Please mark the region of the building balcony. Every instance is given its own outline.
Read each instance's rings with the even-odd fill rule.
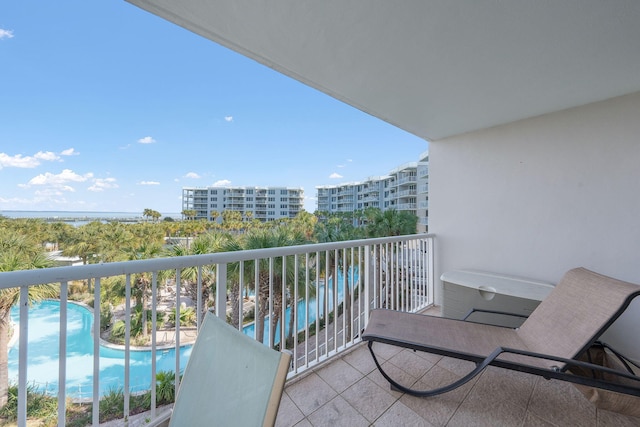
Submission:
[[[255,298],[233,300],[230,284],[237,283],[236,295],[253,294],[252,279],[232,278],[230,265],[239,263],[255,272],[256,278],[264,267],[272,285],[276,281],[283,259],[293,260],[298,287],[284,281],[281,289],[271,288],[270,299],[281,293],[285,301],[297,301],[297,309],[291,312],[291,304],[284,304],[283,313],[267,312],[266,317],[290,318],[297,324],[297,336],[278,326],[271,328],[269,320],[265,321],[263,343],[293,354],[292,363],[277,419],[277,426],[310,425],[388,426],[403,425],[447,426],[468,425],[638,425],[639,419],[597,409],[570,384],[492,367],[460,389],[435,398],[418,398],[393,391],[378,371],[358,332],[365,328],[370,308],[382,307],[403,311],[439,313],[439,308],[434,306],[433,235],[418,235],[159,259],[0,273],[0,288],[18,287],[25,302],[30,287],[44,282],[60,285],[60,301],[66,303],[69,285],[79,281],[93,281],[94,306],[101,304],[101,284],[109,278],[122,277],[129,296],[136,278],[144,274],[150,278],[149,309],[154,315],[164,305],[182,308],[191,301],[185,297],[187,287],[195,288],[200,296],[203,284],[210,280],[230,285],[217,287],[211,311],[228,319],[246,334],[255,337],[255,328],[237,321],[239,314],[258,307]],[[473,366],[466,362],[378,344],[382,363],[388,371],[412,384],[433,386],[463,375]],[[66,341],[68,312],[67,304],[60,304],[59,331],[58,387],[48,390],[58,397],[58,425],[65,425],[65,406],[69,400],[93,401],[95,409],[106,384],[100,375],[103,358],[93,357],[93,377],[85,387],[69,386],[67,378],[75,378],[74,367],[67,363],[67,357],[76,357]],[[26,425],[26,389],[38,385],[38,369],[28,365],[26,354],[39,351],[30,349],[29,335],[41,335],[43,331],[31,332],[28,304],[20,304],[19,315],[18,398],[18,425]],[[184,332],[178,324],[173,333],[173,345],[158,346],[158,326],[152,321],[152,345],[147,348],[153,359],[172,348],[178,350],[195,337],[197,327]],[[155,394],[155,381],[145,386],[125,362],[118,386],[123,388],[125,397],[148,390]],[[141,425],[167,409],[153,406],[151,411],[129,417],[127,405],[123,414],[134,425]],[[199,298],[193,302],[199,326],[206,302]],[[100,336],[100,316],[84,332],[92,336]],[[100,354],[101,342],[93,340],[93,354]],[[197,277],[182,275],[187,269],[198,270]],[[148,374],[151,379],[157,373],[155,365],[150,365]],[[93,425],[98,425],[99,413],[97,408],[93,413]],[[130,354],[134,347],[125,343],[123,355]],[[184,366],[180,350],[174,366]],[[132,299],[126,299],[126,310],[131,311]],[[309,313],[320,313],[320,320],[329,320],[319,322]],[[125,321],[125,329],[130,334],[131,322]],[[106,425],[121,425],[121,419]],[[169,278],[160,274],[167,271],[172,272]]]
[[[130,358],[139,350],[149,351],[151,361],[174,349],[175,367],[183,367],[186,358],[180,350],[195,336],[203,314],[207,309],[228,320],[238,329],[272,347],[294,354],[288,378],[290,382],[320,366],[328,366],[329,361],[357,346],[360,341],[358,332],[364,328],[370,308],[386,306],[392,309],[418,311],[433,305],[433,236],[418,235],[190,256],[0,273],[0,288],[20,288],[21,297],[27,299],[30,286],[47,283],[60,287],[59,317],[52,324],[60,329],[48,332],[58,336],[59,352],[52,360],[49,354],[37,356],[38,345],[29,341],[29,335],[40,337],[43,331],[32,325],[34,313],[29,314],[29,304],[18,304],[17,373],[10,379],[18,384],[18,426],[26,425],[26,390],[30,387],[40,387],[58,398],[58,425],[65,425],[67,401],[72,400],[93,401],[93,424],[98,426],[100,397],[109,389],[123,389],[125,402],[133,395],[148,391],[155,394],[157,367],[153,363],[142,375],[131,367],[139,362]],[[75,326],[69,322],[68,288],[91,282],[95,308],[102,305],[102,284],[110,280],[121,280],[125,287],[125,338],[131,335],[132,294],[139,278],[145,276],[149,282],[146,307],[154,320],[165,306],[182,310],[191,305],[197,314],[196,327],[184,332],[179,324],[169,333],[173,338],[172,345],[166,346],[167,331],[161,331],[155,321],[151,321],[150,347],[135,349],[127,339],[122,347],[121,372],[106,378],[99,373],[112,362],[105,362],[101,349],[104,343],[90,338],[92,354],[81,356],[92,359],[93,369],[79,376],[76,364],[67,361],[79,358],[75,343],[67,343],[68,332]],[[262,328],[239,322],[239,315],[250,310],[259,311],[257,298],[244,299],[236,296],[255,294],[254,277],[269,276],[269,286],[279,282],[281,287],[267,286],[269,299],[283,298],[283,312],[261,313],[266,320]],[[29,365],[41,356],[58,369],[57,381],[42,380],[42,366]],[[228,284],[217,288],[210,308],[202,297],[202,287],[211,282]],[[101,316],[96,316],[82,328],[87,336],[101,336]],[[246,275],[232,276],[233,266],[239,263],[248,271]],[[294,278],[282,274],[283,264],[296,271]],[[145,417],[152,418],[162,410],[154,406]],[[86,384],[76,384],[77,376],[89,378]],[[291,319],[294,334],[288,323],[281,329],[282,319]],[[129,417],[129,409],[126,405],[123,417]],[[269,319],[279,319],[273,326]],[[195,302],[188,296],[197,295]]]
[[[396,194],[397,197],[403,197],[408,196],[417,195],[417,191],[414,187],[414,189],[410,189],[398,191]]]

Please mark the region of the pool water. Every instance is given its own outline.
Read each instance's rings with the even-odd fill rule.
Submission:
[[[28,353],[28,383],[41,391],[56,395],[58,390],[59,328],[60,302],[47,300],[33,305],[29,310]],[[81,305],[69,301],[67,312],[67,343],[66,388],[67,396],[74,398],[92,398],[93,382],[93,312]],[[99,388],[101,397],[113,390],[121,390],[124,386],[124,351],[100,345],[100,366]],[[130,391],[135,392],[149,390],[151,385],[151,370],[152,354],[150,350],[136,351],[130,350]],[[156,351],[156,371],[175,371],[175,348]],[[17,341],[9,350],[9,380],[17,384],[18,378],[18,356],[19,346]],[[298,316],[297,329],[302,330],[305,326],[306,303],[303,299],[297,304]],[[192,346],[187,345],[180,348],[180,371],[185,368]],[[324,285],[319,285],[317,292],[320,317],[324,312]],[[337,294],[338,302],[342,301],[344,279],[343,274],[338,273]],[[316,318],[316,308],[315,299],[311,299],[309,306],[309,323],[314,322]],[[333,309],[333,288],[331,278],[327,294],[329,310]],[[11,312],[12,320],[17,327],[19,320],[19,311],[17,307],[13,307]],[[255,338],[254,323],[244,327],[244,333]],[[270,321],[266,317],[264,342],[268,343]],[[288,328],[292,308],[287,308],[285,318],[285,327]],[[280,342],[280,321],[276,327],[275,344]],[[357,270],[354,276],[354,282],[358,281]]]
[[[29,315],[28,358],[28,383],[40,390],[55,395],[58,389],[59,329],[59,321],[60,305],[59,301],[43,301],[30,307]],[[91,398],[93,385],[93,313],[83,306],[69,302],[67,313],[67,348],[66,381],[67,395],[74,398]],[[99,380],[100,396],[112,390],[122,389],[124,385],[124,350],[116,349],[100,346],[100,376]],[[151,385],[151,351],[130,351],[130,383],[132,392],[149,390]],[[157,350],[156,355],[156,371],[175,371],[175,348],[165,350]],[[17,383],[18,375],[18,354],[19,346],[17,342],[9,351],[9,379]],[[191,350],[191,346],[181,347],[181,370],[183,370]],[[19,318],[18,309],[14,307],[12,311],[12,319],[17,325]]]

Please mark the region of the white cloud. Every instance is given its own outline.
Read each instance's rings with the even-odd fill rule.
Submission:
[[[231,184],[231,181],[229,180],[220,180],[215,182],[214,182],[212,186],[216,187],[216,186],[220,187],[221,186],[227,186]]]
[[[34,168],[38,166],[40,162],[36,157],[28,156],[24,157],[20,154],[11,156],[5,153],[0,153],[0,169],[6,167],[29,168]]]
[[[224,119],[227,122],[232,122],[233,120],[233,116],[225,116]]]
[[[79,153],[74,150],[76,149],[72,148],[68,148],[70,149],[63,150],[60,154],[64,156],[80,155],[79,154]]]
[[[140,138],[137,142],[143,144],[151,144],[156,142],[156,141],[153,137],[149,136],[145,136],[147,137]]]
[[[197,179],[201,178],[201,176],[194,172],[190,172],[185,175],[185,178]]]
[[[14,37],[13,32],[12,30],[8,30],[2,29],[0,27],[0,40],[4,39],[5,38],[12,38]]]
[[[64,191],[74,191],[72,187],[65,184],[76,182],[74,183],[84,182],[94,177],[93,174],[89,173],[82,175],[76,173],[69,169],[65,169],[59,174],[53,174],[49,172],[38,175],[30,180],[26,185],[22,185],[23,187],[38,186],[45,186],[58,189]]]
[[[34,194],[35,195],[39,197],[43,197],[62,196],[66,190],[67,193],[68,192],[76,192],[74,191],[76,190],[69,186],[65,186],[62,188],[46,188],[39,190],[35,191]]]
[[[29,168],[34,168],[40,165],[42,161],[62,161],[59,155],[50,151],[40,151],[32,156],[23,156],[19,154],[11,156],[5,153],[0,152],[0,170],[4,167]],[[75,152],[73,148],[70,148],[59,153],[66,156],[80,154]]]
[[[117,188],[119,187],[116,182],[116,178],[96,178],[93,183],[88,189],[89,191],[96,192],[101,192],[107,189]]]
[[[333,173],[328,177],[331,179],[338,179],[343,178],[343,176],[337,173]]]
[[[54,153],[50,151],[44,152],[40,151],[34,155],[35,158],[39,160],[50,161],[59,160],[60,158],[59,156]]]
[[[142,181],[137,184],[139,185],[160,185],[160,182],[154,181]]]

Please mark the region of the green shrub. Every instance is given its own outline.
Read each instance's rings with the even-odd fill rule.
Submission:
[[[172,371],[159,371],[156,375],[156,400],[159,405],[170,403],[174,402],[175,392],[175,373]]]
[[[180,310],[180,326],[195,326],[197,317],[195,309],[192,307],[188,307]],[[172,325],[176,325],[176,309],[173,309],[170,313],[169,311],[168,322]]]

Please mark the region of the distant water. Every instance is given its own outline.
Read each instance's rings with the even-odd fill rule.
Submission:
[[[34,218],[69,217],[86,218],[84,217],[103,218],[109,217],[118,218],[143,218],[142,212],[107,212],[85,211],[36,211],[0,210],[0,215],[1,215],[11,218]],[[162,217],[167,216],[177,218],[181,217],[181,213],[161,213]]]
[[[131,221],[144,219],[142,212],[107,212],[85,211],[30,211],[2,210],[0,215],[10,218],[38,218],[50,221],[61,220],[69,221],[75,219],[79,222],[85,223],[93,219],[110,220],[126,220]],[[181,213],[161,213],[161,218],[168,217],[176,219],[181,219]]]

